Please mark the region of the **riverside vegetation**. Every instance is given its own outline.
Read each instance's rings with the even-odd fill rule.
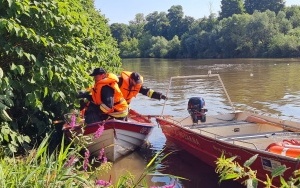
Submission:
[[[226,158],[223,153],[219,159],[218,157],[216,164],[217,164],[216,171],[219,175],[220,179],[220,182],[226,180],[242,180],[245,187],[250,188],[255,188],[260,186],[258,185],[263,185],[267,188],[276,188],[278,185],[275,186],[272,182],[274,178],[279,177],[280,179],[280,188],[295,188],[300,186],[300,170],[295,170],[292,176],[288,179],[284,179],[282,176],[287,169],[285,165],[279,166],[271,172],[271,178],[266,173],[266,180],[259,179],[256,175],[256,171],[251,169],[251,164],[258,158],[258,153],[246,161],[241,165],[233,160],[237,157]]]
[[[108,172],[112,168],[112,163],[108,162],[104,154],[104,149],[100,152],[98,157],[91,159],[89,152],[86,148],[83,147],[90,138],[80,135],[76,137],[74,133],[74,140],[78,140],[74,148],[72,143],[65,145],[63,140],[62,144],[53,152],[49,154],[49,137],[47,136],[37,148],[31,150],[28,155],[20,157],[15,157],[11,158],[7,157],[2,158],[0,162],[0,183],[1,187],[11,188],[16,187],[48,187],[52,188],[65,187],[96,187],[125,188],[129,187],[133,188],[138,187],[150,187],[145,180],[145,177],[149,175],[154,175],[158,176],[163,174],[154,173],[157,167],[168,154],[163,157],[158,158],[160,153],[157,153],[153,159],[149,162],[141,175],[135,181],[135,176],[129,173],[124,175],[116,182],[112,182],[110,179],[106,180],[101,179],[101,176]],[[174,187],[175,183],[171,185],[162,186],[165,188],[170,188]],[[101,131],[95,136],[101,136]],[[173,176],[169,175],[171,178],[181,178]]]

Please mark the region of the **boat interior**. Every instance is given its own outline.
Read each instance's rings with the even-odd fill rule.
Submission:
[[[218,78],[218,80],[223,89],[229,103],[233,110],[233,113],[210,115],[205,115],[208,111],[205,107],[205,100],[201,97],[190,97],[187,104],[188,115],[183,115],[183,117],[173,117],[163,116],[161,117],[166,125],[182,127],[182,129],[201,135],[217,140],[239,146],[278,154],[295,158],[299,158],[300,154],[300,122],[285,120],[275,117],[245,111],[241,112],[236,111],[226,90],[222,80],[219,74],[211,74],[209,71],[208,75],[196,75],[171,77],[167,94],[171,89],[172,82],[182,79],[204,79],[213,77]],[[292,155],[288,150],[293,150]],[[163,110],[164,111],[166,103],[165,102]],[[160,121],[157,117],[158,123]]]
[[[275,118],[267,116],[255,115],[245,112],[238,112],[234,113],[219,115],[207,116],[205,123],[199,120],[196,124],[193,120],[191,116],[189,116],[182,118],[165,118],[169,121],[184,128],[194,132],[200,134],[237,145],[254,149],[263,150],[267,151],[271,144],[279,143],[285,140],[292,140],[300,143],[300,124],[293,122],[289,121],[285,121]],[[299,147],[299,153],[300,151],[300,145]]]

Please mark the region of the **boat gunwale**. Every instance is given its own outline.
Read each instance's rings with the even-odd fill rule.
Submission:
[[[180,129],[184,129],[186,131],[190,134],[195,134],[197,137],[198,135],[201,136],[203,138],[214,141],[219,142],[226,145],[231,146],[232,146],[246,150],[253,151],[251,152],[257,153],[257,151],[266,155],[270,155],[270,157],[279,158],[281,159],[279,160],[299,161],[300,163],[300,158],[295,158],[287,156],[280,155],[273,153],[260,149],[257,148],[255,144],[246,141],[240,140],[231,140],[234,141],[239,142],[251,145],[252,145],[256,148],[252,148],[240,145],[233,143],[209,136],[204,134],[198,133],[192,130],[187,127],[181,126],[170,122],[165,119],[157,117],[158,121],[164,121],[168,123],[167,127],[168,126],[175,126]],[[203,130],[202,131],[210,134],[214,136],[216,136],[225,137],[223,136],[219,135]],[[299,134],[300,134],[300,132],[296,132]],[[292,133],[291,131],[290,133]]]

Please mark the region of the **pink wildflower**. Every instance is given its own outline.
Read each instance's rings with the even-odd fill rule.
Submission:
[[[76,124],[76,117],[74,113],[71,115],[71,120],[70,124],[71,128],[74,128]]]
[[[102,162],[105,163],[107,162],[107,156],[106,158],[104,155],[103,160]]]
[[[107,187],[111,185],[111,182],[108,182],[104,180],[96,180],[96,183],[94,184],[102,186]]]
[[[101,160],[105,154],[104,152],[104,148],[102,148],[99,152],[98,158],[96,159]]]
[[[73,166],[75,163],[76,162],[79,160],[76,158],[75,157],[73,154],[65,164],[64,167],[68,168],[69,167]]]
[[[95,139],[99,138],[102,134],[104,130],[104,126],[100,126],[97,131],[96,131],[94,135],[94,139]]]
[[[98,185],[103,186],[101,187],[106,187],[110,186],[112,182],[111,181],[111,175],[109,181],[101,180],[96,180],[95,184]]]
[[[176,181],[171,185],[165,185],[161,187],[152,186],[149,188],[175,188],[176,186],[175,185]]]
[[[87,171],[87,166],[88,168],[90,154],[89,150],[86,150],[84,159],[83,166],[84,170]]]

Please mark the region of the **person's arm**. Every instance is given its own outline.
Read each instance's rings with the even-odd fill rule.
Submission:
[[[123,78],[122,77],[118,77],[119,79],[118,85],[120,89],[120,87],[121,87],[123,82]]]
[[[114,92],[113,88],[112,88],[108,86],[103,86],[101,90],[101,99],[102,103],[100,105],[100,109],[103,113],[107,114],[112,112],[113,111],[114,99]]]
[[[166,96],[159,92],[157,92],[151,89],[144,86],[142,86],[139,91],[139,93],[140,93],[151,98],[160,100],[161,99],[167,100],[165,99],[167,99]]]

